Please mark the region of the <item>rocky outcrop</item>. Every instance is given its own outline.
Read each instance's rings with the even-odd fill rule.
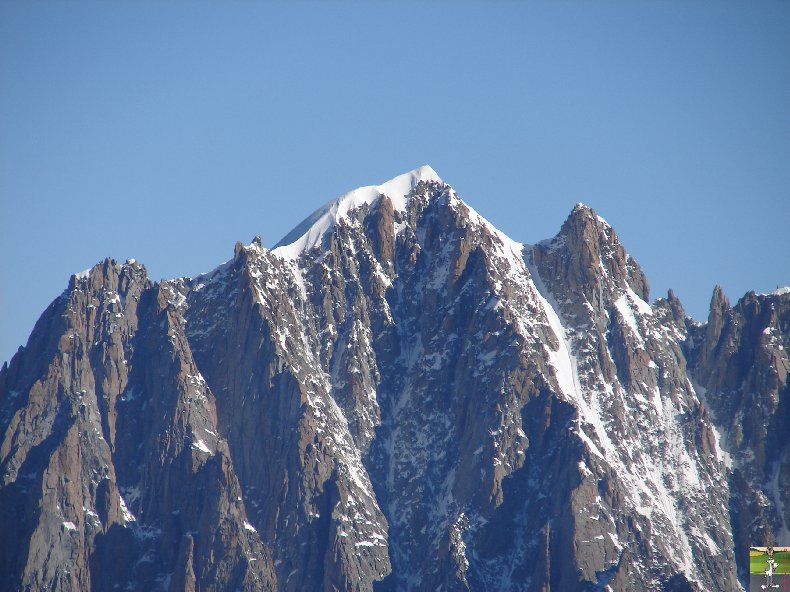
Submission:
[[[707,325],[691,325],[691,336],[687,349],[692,373],[719,428],[723,447],[727,452],[731,485],[730,512],[740,571],[743,578],[748,577],[748,546],[762,544],[790,544],[790,431],[790,393],[788,389],[788,357],[790,318],[790,289],[779,290],[771,294],[748,293],[732,307],[719,286],[713,292]]]
[[[108,258],[81,277],[73,275],[68,290],[51,305],[37,325],[28,344],[0,374],[4,436],[0,453],[3,487],[0,491],[0,525],[15,544],[4,545],[1,568],[3,590],[224,589],[261,590],[277,587],[269,552],[255,532],[245,529],[245,511],[226,443],[216,432],[214,398],[194,364],[184,335],[177,288],[169,283],[152,285],[143,267],[131,261],[121,266]]]
[[[648,281],[609,225],[588,208],[579,204],[553,239],[529,247],[508,239],[470,208],[427,166],[380,186],[356,189],[314,213],[270,251],[257,239],[234,248],[233,258],[208,274],[153,284],[140,264],[107,260],[79,276],[44,313],[27,344],[0,373],[0,526],[10,542],[0,550],[0,590],[339,590],[737,590],[736,549],[756,533],[782,533],[788,465],[781,430],[768,438],[758,427],[785,422],[787,296],[749,296],[732,309],[719,289],[707,325],[691,323],[674,293],[648,304]]]
[[[733,547],[727,511],[728,490],[723,453],[718,451],[710,418],[688,378],[683,348],[687,337],[683,308],[673,293],[650,306],[647,302],[647,282],[637,263],[628,256],[610,226],[587,207],[578,204],[555,239],[538,244],[529,251],[536,278],[543,281],[546,297],[552,299],[562,320],[576,383],[566,389],[574,392],[577,410],[577,434],[589,444],[585,468],[591,481],[604,482],[617,501],[603,504],[610,522],[599,545],[607,556],[617,558],[605,565],[584,542],[585,528],[576,528],[578,557],[592,566],[614,589],[659,589],[668,585],[694,588],[703,584],[715,589],[736,589]],[[594,516],[596,497],[578,490],[583,516]],[[653,566],[647,569],[643,557],[652,557]]]

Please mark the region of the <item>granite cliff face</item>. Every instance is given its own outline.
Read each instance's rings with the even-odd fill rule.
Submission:
[[[748,295],[733,308],[717,289],[707,325],[692,322],[673,293],[648,305],[649,284],[610,226],[587,207],[578,204],[554,238],[532,246],[514,242],[488,224],[427,166],[383,184],[354,191],[318,210],[270,251],[258,240],[236,246],[233,258],[206,275],[153,283],[140,263],[105,261],[77,276],[43,314],[26,345],[0,373],[0,530],[0,590],[354,590],[738,590],[743,585],[748,543],[790,536],[787,385],[790,294]]]
[[[723,447],[728,451],[726,460],[730,484],[730,508],[736,552],[744,557],[750,544],[790,543],[790,417],[788,385],[790,334],[790,289],[780,289],[771,294],[748,293],[732,308],[719,287],[713,293],[707,325],[691,325],[687,348],[690,367],[697,386],[721,434]],[[739,564],[740,575],[746,579],[748,564]]]

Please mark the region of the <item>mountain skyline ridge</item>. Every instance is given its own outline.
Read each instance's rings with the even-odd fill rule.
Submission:
[[[430,165],[426,164],[409,171],[382,183],[381,185],[385,185],[403,177],[410,175],[419,175],[421,170],[425,169],[426,178],[432,176],[441,181],[441,179],[434,169]],[[370,191],[380,186],[373,185],[356,188],[330,200],[325,206],[320,207],[311,215],[316,215],[326,207],[337,202],[341,202],[344,198],[363,190]],[[269,248],[274,249],[283,244],[293,233],[297,232],[300,226],[304,224],[309,220],[310,215],[300,223],[284,234],[281,239]],[[697,320],[704,320],[707,310],[707,306],[701,310]],[[709,289],[708,293],[709,295],[718,283],[714,283]],[[139,259],[135,253],[131,253],[130,259]],[[673,289],[673,285],[669,285],[666,290]],[[7,361],[9,361],[13,353],[9,353]],[[706,304],[709,303],[707,294],[705,296]],[[777,283],[776,288],[782,287]],[[23,341],[19,346],[25,345]],[[162,278],[167,280],[167,276]],[[578,203],[585,204],[583,201]]]
[[[197,13],[180,6],[158,7],[156,19],[142,6],[98,5],[78,0],[69,7],[2,4],[0,74],[4,85],[0,114],[6,132],[0,139],[0,194],[6,221],[0,240],[0,265],[7,280],[0,287],[0,306],[8,312],[0,323],[0,361],[8,360],[29,335],[28,329],[74,273],[107,256],[144,260],[154,279],[197,275],[228,256],[228,244],[260,234],[268,247],[329,197],[429,162],[498,229],[528,244],[553,235],[575,202],[583,201],[605,216],[648,272],[657,294],[672,286],[692,316],[704,320],[716,282],[733,298],[751,289],[766,293],[786,282],[781,256],[790,246],[781,222],[789,216],[787,153],[789,79],[776,74],[787,70],[789,7],[771,2],[757,6],[632,4],[619,2],[605,7],[509,5],[496,14],[472,4],[424,7],[420,19],[394,5],[378,4],[360,12],[352,2],[306,11],[286,5],[203,6]],[[407,36],[382,44],[379,27],[384,21]],[[462,43],[449,43],[434,27],[448,19]]]
[[[320,241],[349,210],[366,203],[370,205],[388,191],[400,195],[403,189],[405,196],[420,181],[433,181],[444,184],[445,182],[431,165],[426,163],[376,185],[368,185],[355,188],[331,199],[297,224],[268,249],[288,259],[292,259],[304,250],[320,246]],[[573,205],[568,216],[579,208],[590,211],[602,222],[611,228],[610,224],[597,212],[582,200]],[[545,238],[533,243],[521,243],[508,236],[509,240],[527,247],[551,241],[551,238]],[[760,294],[769,294],[782,293],[789,285],[777,285],[775,289],[767,292],[754,292]],[[715,283],[710,290],[711,295],[722,287]],[[254,239],[260,246],[264,246],[261,237],[257,235]],[[491,228],[501,233],[492,223],[481,216]],[[402,198],[398,198],[400,203],[399,209],[403,209],[406,205]],[[213,271],[203,272],[194,277],[210,275]],[[471,205],[464,203],[479,216]],[[671,285],[666,291],[674,291]],[[92,267],[77,274],[89,271]],[[695,318],[699,322],[706,320]],[[219,266],[226,264],[228,259]]]

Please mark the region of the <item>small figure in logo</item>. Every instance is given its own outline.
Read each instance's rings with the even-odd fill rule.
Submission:
[[[766,583],[761,585],[761,589],[778,589],[780,584],[773,584],[773,578],[774,570],[778,567],[778,563],[773,559],[774,549],[772,546],[767,546],[767,565],[764,574],[766,579]]]

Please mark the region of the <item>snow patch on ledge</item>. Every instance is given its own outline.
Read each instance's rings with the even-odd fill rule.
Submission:
[[[615,308],[618,310],[635,337],[640,346],[644,347],[644,345],[635,317],[631,308],[629,305],[626,294],[622,294],[615,302]]]
[[[271,252],[287,259],[296,259],[302,253],[319,245],[327,232],[331,230],[340,219],[346,216],[348,212],[365,204],[371,204],[382,195],[386,195],[391,199],[394,209],[401,211],[405,210],[407,203],[406,197],[420,181],[444,182],[430,166],[425,165],[396,177],[380,185],[362,187],[349,192],[318,209],[281,240]]]
[[[644,300],[634,292],[630,286],[626,286],[626,292],[630,301],[636,308],[640,314],[647,316],[653,316],[653,311],[649,303]]]
[[[205,453],[212,455],[213,453],[203,441],[202,439],[197,439],[197,441],[193,441],[191,447]]]
[[[245,521],[243,524],[244,529],[255,534],[257,531],[254,526],[249,523],[250,522]]]
[[[119,494],[119,504],[122,515],[125,523],[134,522],[137,520],[133,513],[129,510],[127,505],[123,496]]]

